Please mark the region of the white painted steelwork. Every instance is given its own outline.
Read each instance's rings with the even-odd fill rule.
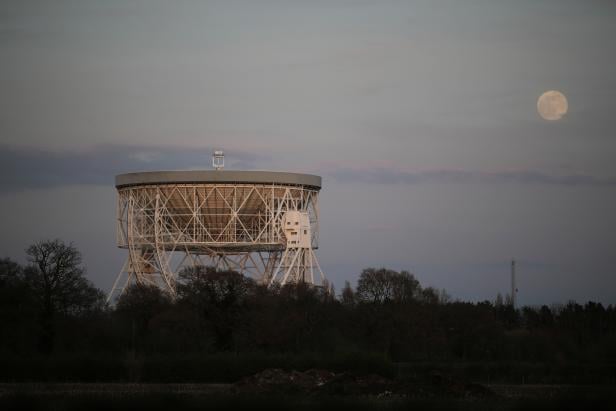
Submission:
[[[199,265],[211,265],[221,269],[231,269],[253,277],[264,284],[305,282],[323,286],[325,278],[313,251],[318,245],[318,196],[320,188],[320,176],[286,173],[228,171],[211,171],[158,172],[124,174],[115,178],[118,192],[117,215],[117,245],[128,250],[128,257],[110,292],[108,300],[122,293],[130,283],[155,285],[175,296],[178,273],[184,268]]]
[[[224,168],[224,152],[222,151],[216,150],[218,151],[214,151],[214,153],[212,156],[212,165],[216,170],[220,170]]]

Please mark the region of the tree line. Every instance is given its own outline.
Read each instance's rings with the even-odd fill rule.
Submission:
[[[183,270],[179,275],[177,295],[174,299],[156,287],[131,285],[113,305],[105,304],[105,294],[86,279],[80,253],[73,245],[54,240],[38,242],[26,250],[28,264],[23,266],[7,258],[0,260],[0,357],[25,358],[35,355],[49,358],[75,352],[120,357],[198,355],[225,353],[231,355],[299,355],[330,356],[342,353],[370,353],[395,363],[459,363],[464,362],[507,363],[595,364],[599,366],[616,363],[616,308],[594,302],[515,308],[500,299],[475,303],[453,300],[445,292],[424,286],[409,272],[370,268],[362,271],[354,287],[348,281],[338,295],[328,287],[314,287],[306,284],[266,287],[236,272],[200,266]]]

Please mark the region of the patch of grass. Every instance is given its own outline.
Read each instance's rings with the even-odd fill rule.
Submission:
[[[550,399],[511,399],[501,398],[479,399],[409,399],[397,397],[388,397],[382,398],[363,396],[340,397],[334,396],[235,395],[224,394],[146,393],[141,392],[129,393],[82,393],[76,392],[57,394],[9,393],[0,396],[0,407],[3,411],[22,410],[43,410],[70,411],[84,410],[95,411],[147,409],[151,411],[166,410],[245,410],[266,409],[270,411],[293,409],[294,410],[310,410],[314,409],[343,411],[396,410],[421,409],[434,410],[526,410],[530,409],[557,410],[612,409],[616,403],[616,398],[611,387],[576,387],[563,395]]]

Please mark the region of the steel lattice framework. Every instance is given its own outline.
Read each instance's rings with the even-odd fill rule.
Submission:
[[[320,286],[326,280],[313,251],[318,247],[318,196],[320,188],[320,177],[300,174],[260,172],[218,171],[197,171],[193,172],[161,172],[124,174],[115,178],[118,192],[117,213],[117,245],[128,250],[128,257],[107,299],[120,294],[132,283],[155,285],[175,296],[178,273],[185,267],[210,265],[222,269],[231,269],[252,277],[264,284],[306,282]]]

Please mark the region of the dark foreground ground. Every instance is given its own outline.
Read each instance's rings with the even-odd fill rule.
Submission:
[[[594,410],[615,409],[614,396],[602,389],[594,389],[568,393],[552,398],[489,398],[477,399],[433,398],[407,398],[396,396],[381,397],[368,395],[346,396],[258,395],[211,393],[182,392],[153,392],[139,388],[134,392],[116,392],[112,391],[59,393],[41,393],[17,392],[1,395],[0,400],[0,409],[7,411],[12,410],[133,410],[137,409],[160,410],[252,410],[256,409],[279,410],[309,410],[313,409],[328,410],[393,410],[416,409],[463,410],[526,410],[530,409],[551,410]]]
[[[132,410],[137,409],[160,410],[195,409],[252,410],[256,409],[279,410],[287,409],[300,410],[316,409],[357,410],[445,409],[450,410],[526,410],[530,409],[553,410],[591,410],[616,409],[616,386],[604,385],[509,385],[499,384],[485,385],[461,382],[438,376],[428,381],[401,382],[374,375],[359,375],[318,370],[310,370],[303,372],[269,369],[231,384],[140,384],[118,383],[0,383],[0,410]]]

